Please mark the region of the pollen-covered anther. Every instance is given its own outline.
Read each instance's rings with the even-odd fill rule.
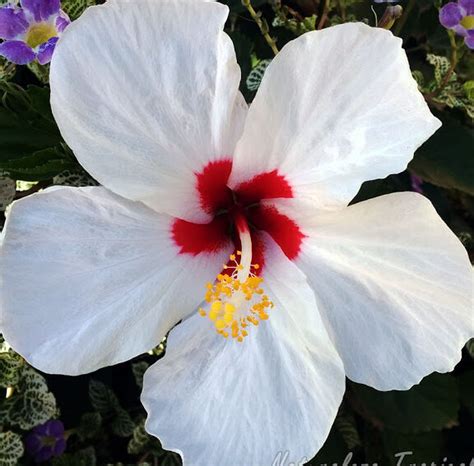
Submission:
[[[225,338],[230,338],[241,343],[248,334],[246,327],[250,324],[258,326],[260,322],[269,319],[268,311],[274,306],[262,288],[263,278],[256,275],[256,271],[260,268],[258,264],[251,264],[246,272],[241,262],[237,262],[237,257],[242,258],[242,252],[237,250],[236,254],[231,254],[229,263],[223,266],[224,272],[217,275],[215,283],[207,283],[205,299],[207,311],[203,308],[199,308],[200,315],[209,318],[213,323],[217,332]]]

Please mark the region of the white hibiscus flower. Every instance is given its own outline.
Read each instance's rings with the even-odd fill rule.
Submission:
[[[348,206],[363,181],[403,171],[417,147],[439,127],[417,89],[399,40],[386,31],[359,24],[346,24],[303,35],[284,47],[268,68],[249,111],[238,89],[240,74],[231,40],[222,30],[229,10],[219,3],[155,1],[126,2],[117,0],[90,9],[67,29],[57,47],[51,67],[52,108],[62,134],[82,164],[104,187],[50,189],[15,203],[8,218],[2,252],[2,328],[10,344],[34,366],[49,373],[80,374],[129,359],[153,347],[180,321],[169,337],[166,356],[146,372],[142,400],[148,413],[147,430],[161,439],[165,448],[180,452],[185,464],[212,466],[270,466],[279,451],[289,451],[288,462],[312,457],[324,443],[343,395],[345,376],[383,390],[408,388],[433,371],[450,371],[459,359],[463,343],[473,334],[471,269],[465,250],[425,198],[414,193],[397,193]]]

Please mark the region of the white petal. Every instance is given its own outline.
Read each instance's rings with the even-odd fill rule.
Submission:
[[[296,199],[310,202],[314,207],[335,209],[348,204],[358,191],[362,182],[402,171],[413,156],[414,152],[441,124],[430,112],[412,77],[406,55],[401,46],[402,42],[388,31],[356,23],[349,23],[305,34],[286,45],[268,67],[256,97],[250,108],[243,135],[237,146],[230,185],[235,186],[261,172],[277,170],[288,179]]]
[[[474,333],[474,314],[472,270],[467,254],[461,243],[442,221],[428,200],[415,193],[391,194],[353,205],[339,212],[328,213],[313,220],[314,228],[304,231],[309,237],[304,245],[298,264],[306,274],[315,292],[320,311],[345,365],[346,373],[352,380],[372,386],[380,390],[407,389],[433,371],[444,372],[451,371],[460,359],[462,346]]]
[[[271,249],[266,263],[264,287],[276,305],[268,320],[249,330],[249,336],[241,343],[227,340],[216,333],[209,320],[198,315],[193,315],[170,333],[165,357],[146,372],[142,401],[148,413],[146,427],[149,432],[159,437],[165,448],[178,452],[183,458],[184,465],[202,466],[215,465],[226,466],[271,465],[279,452],[290,462],[304,463],[314,456],[326,439],[344,392],[345,380],[341,361],[328,337],[317,311],[314,296],[303,274],[267,239],[267,248]]]
[[[66,374],[84,373],[134,357],[158,344],[169,329],[193,310],[200,302],[205,291],[205,282],[219,272],[223,258],[230,250],[219,254],[193,257],[180,255],[170,236],[170,217],[158,214],[142,204],[125,200],[101,187],[83,188],[64,188],[48,190],[14,203],[5,228],[5,236],[1,252],[1,302],[2,313],[0,327],[11,345],[33,365],[43,371]]]
[[[118,1],[89,9],[67,29],[56,49],[51,68],[51,99],[53,111],[62,134],[82,165],[104,186],[131,200],[140,200],[156,210],[194,221],[207,221],[208,215],[200,209],[199,196],[196,190],[196,175],[208,161],[232,156],[246,113],[246,105],[238,89],[240,74],[231,40],[222,30],[228,14],[228,7],[214,2],[171,2],[165,1],[141,1],[139,5]]]

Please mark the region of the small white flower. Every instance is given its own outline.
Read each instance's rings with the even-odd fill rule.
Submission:
[[[240,75],[231,40],[222,30],[229,10],[219,3],[156,1],[125,2],[118,0],[90,9],[67,29],[58,44],[51,66],[52,107],[61,132],[81,163],[104,187],[50,189],[12,204],[1,254],[2,328],[9,342],[32,364],[45,372],[80,374],[129,359],[155,346],[176,323],[183,321],[170,333],[166,355],[146,373],[142,400],[148,412],[147,430],[162,439],[164,447],[181,453],[185,464],[200,466],[269,466],[280,451],[290,451],[288,462],[312,457],[324,443],[343,395],[345,376],[383,390],[408,388],[433,371],[449,372],[459,359],[464,342],[473,334],[471,268],[465,250],[425,198],[415,193],[395,193],[347,207],[364,181],[404,170],[417,147],[439,127],[417,89],[399,40],[386,31],[359,24],[346,24],[303,35],[284,47],[268,68],[249,111],[238,89]]]

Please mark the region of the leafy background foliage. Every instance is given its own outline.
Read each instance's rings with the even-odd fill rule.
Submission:
[[[180,465],[180,457],[162,449],[158,440],[148,435],[144,428],[145,413],[139,401],[144,370],[164,354],[165,343],[135,360],[76,378],[41,374],[31,367],[2,340],[0,358],[0,465],[33,464],[33,458],[25,452],[24,438],[32,428],[50,419],[61,419],[65,425],[68,445],[65,453],[49,463],[61,466],[91,466],[100,464]],[[391,192],[411,190],[416,186],[431,200],[440,214],[465,245],[472,259],[474,251],[474,141],[473,130],[474,104],[473,57],[458,39],[442,28],[438,21],[439,0],[409,0],[401,3],[405,11],[393,24],[392,31],[403,38],[414,76],[431,109],[443,121],[443,127],[418,150],[407,172],[363,184],[355,202]],[[351,461],[392,465],[397,463],[396,453],[412,451],[406,462],[469,463],[474,455],[474,340],[466,345],[461,362],[451,374],[432,374],[407,392],[381,392],[349,381],[343,403],[325,446],[308,465],[342,463],[351,451]],[[0,227],[4,221],[4,212],[9,203],[51,185],[87,186],[97,184],[79,165],[62,138],[52,116],[49,104],[48,67],[35,64],[28,67],[15,66],[0,58]],[[253,0],[254,11],[250,15],[247,0],[225,0],[232,11],[226,29],[234,42],[242,74],[241,89],[248,101],[252,100],[273,54],[271,44],[281,48],[285,43],[304,32],[338,23],[358,20],[373,25],[383,16],[386,4],[371,4],[369,0]],[[62,6],[75,20],[95,0],[65,0]]]

